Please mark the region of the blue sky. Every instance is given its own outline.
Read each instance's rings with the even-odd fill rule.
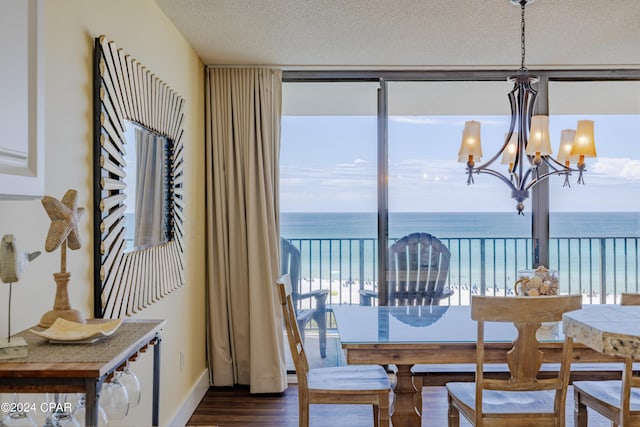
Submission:
[[[430,211],[515,211],[515,203],[507,186],[496,178],[488,175],[475,176],[475,185],[467,186],[464,164],[456,162],[464,121],[473,119],[481,121],[484,160],[488,160],[498,149],[508,128],[508,116],[392,116],[389,120],[389,208],[391,212]],[[377,155],[376,120],[375,116],[284,116],[280,160],[281,212],[359,212],[376,210]],[[550,116],[550,129],[554,154],[557,150],[561,129],[574,128],[578,119],[595,119],[596,145],[599,158],[587,160],[586,186],[575,184],[576,176],[571,176],[571,188],[562,188],[564,177],[550,177],[552,209],[558,211],[627,211],[640,212],[640,155],[640,142],[634,134],[640,123],[640,116],[599,115],[590,117]],[[493,168],[503,171],[507,168],[498,161]]]

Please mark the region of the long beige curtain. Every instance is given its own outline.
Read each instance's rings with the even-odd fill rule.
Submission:
[[[282,316],[274,283],[279,273],[278,171],[281,109],[281,71],[262,68],[210,68],[207,72],[206,117],[207,263],[208,301],[208,353],[211,384],[216,386],[249,385],[251,393],[269,393],[282,391],[287,387],[282,330]]]

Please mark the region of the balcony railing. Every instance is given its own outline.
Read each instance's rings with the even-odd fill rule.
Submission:
[[[620,292],[640,292],[639,256],[639,237],[561,237],[550,239],[550,268],[558,270],[561,293],[583,293],[586,303],[615,303]],[[329,290],[328,304],[359,304],[359,289],[377,289],[377,238],[297,238],[290,241],[301,251],[301,293],[320,288]],[[447,245],[451,253],[448,286],[456,291],[448,304],[457,305],[468,304],[471,294],[494,295],[512,294],[518,270],[532,267],[532,242],[530,238],[446,238],[439,238]]]

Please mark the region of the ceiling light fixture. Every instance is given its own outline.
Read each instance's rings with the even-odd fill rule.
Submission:
[[[532,115],[538,91],[532,86],[539,81],[538,77],[529,73],[525,65],[525,6],[535,0],[508,0],[513,4],[521,7],[521,67],[515,75],[509,77],[508,81],[515,85],[508,94],[511,110],[511,118],[509,130],[505,135],[505,140],[501,149],[487,162],[478,166],[474,164],[480,161],[482,156],[480,133],[480,123],[476,121],[466,121],[463,132],[462,141],[458,155],[458,162],[465,162],[468,176],[467,184],[473,184],[473,174],[486,173],[499,178],[511,188],[513,197],[517,202],[517,212],[523,215],[524,200],[528,198],[530,188],[552,175],[565,175],[564,186],[569,186],[569,175],[573,172],[579,172],[578,183],[584,184],[585,157],[596,157],[594,138],[594,122],[590,120],[579,120],[576,130],[563,130],[557,160],[551,157],[552,152],[549,135],[548,116]],[[508,176],[489,167],[502,155],[501,164],[508,164]],[[570,162],[576,162],[576,168],[570,167]],[[547,165],[546,171],[542,166]]]

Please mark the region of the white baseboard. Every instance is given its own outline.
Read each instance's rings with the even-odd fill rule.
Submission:
[[[184,427],[188,421],[200,402],[207,392],[209,388],[209,376],[208,369],[205,369],[198,380],[185,398],[181,407],[177,412],[173,419],[168,425],[172,427]]]

